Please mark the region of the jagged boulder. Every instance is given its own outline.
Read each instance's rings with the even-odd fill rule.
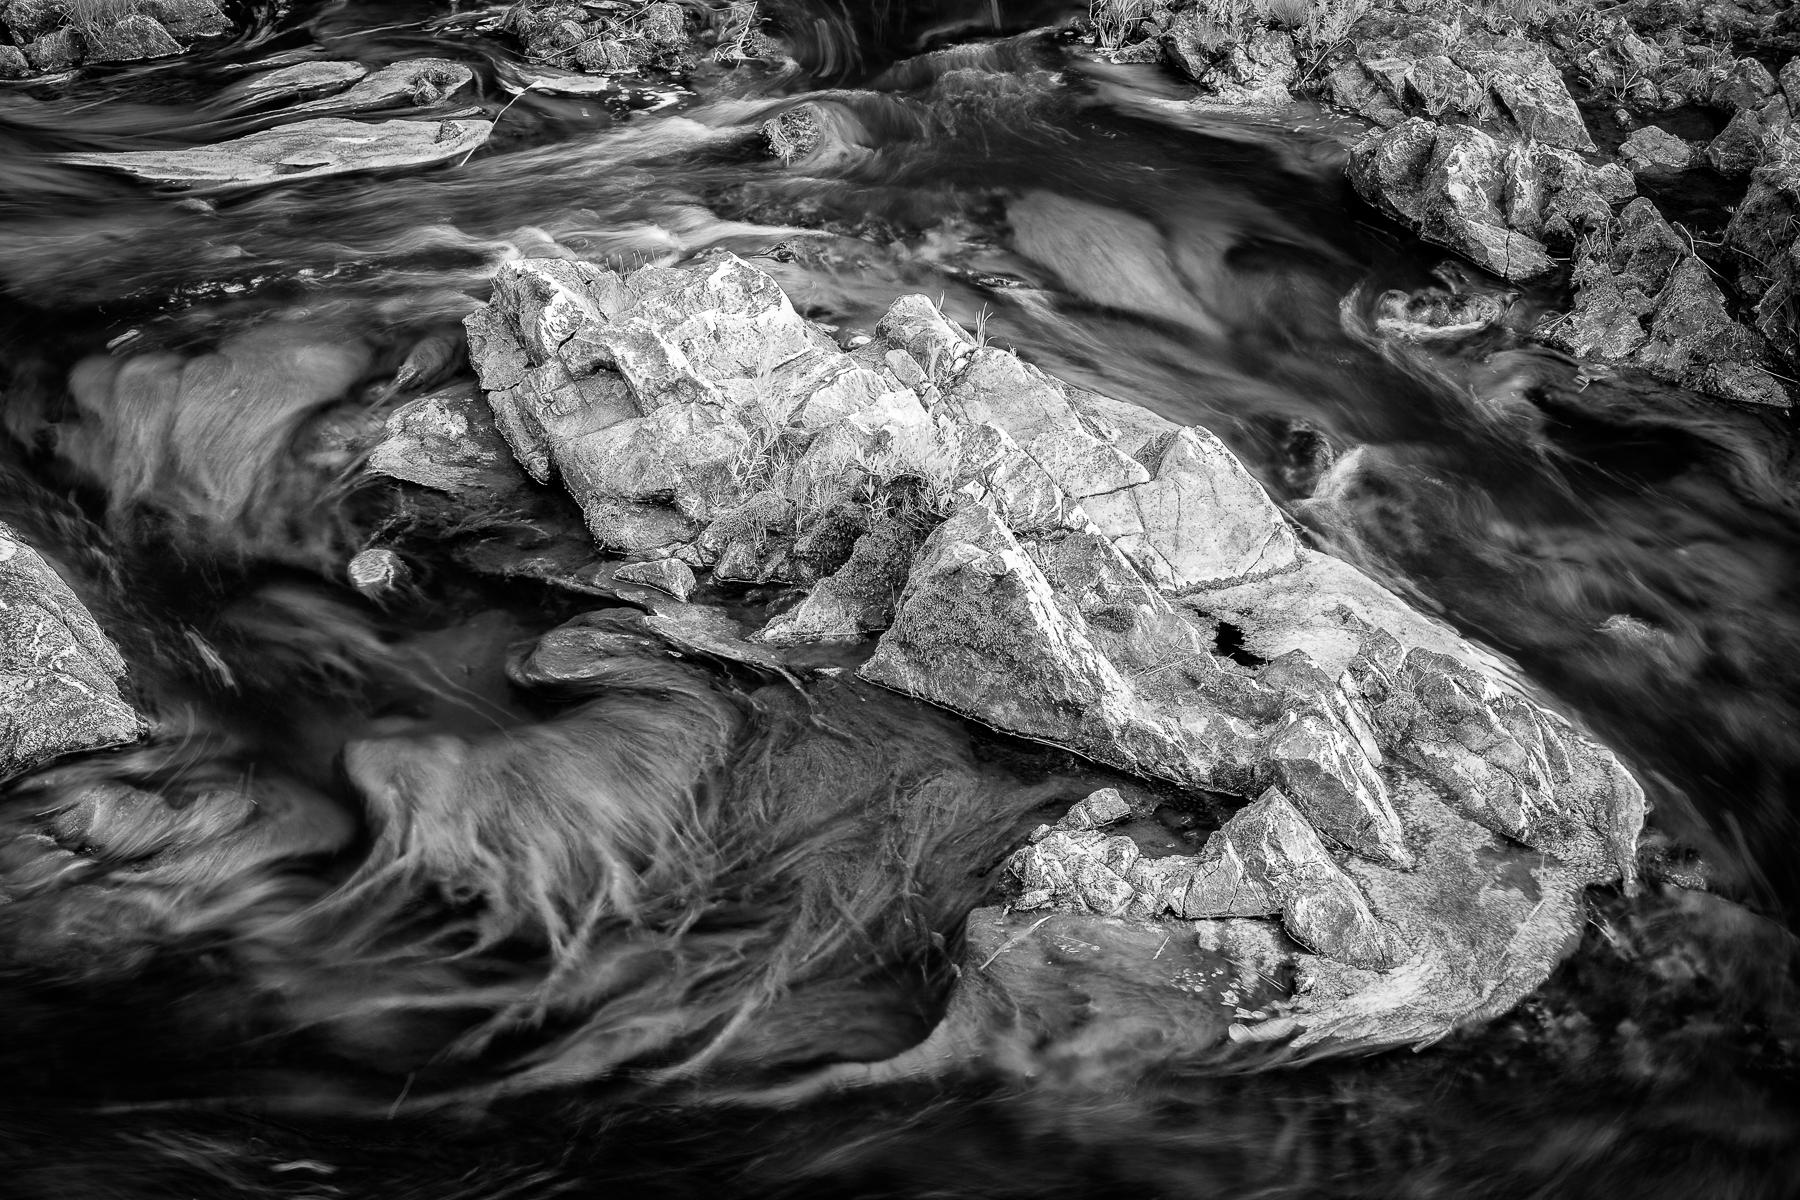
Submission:
[[[1281,104],[1293,101],[1289,90],[1300,74],[1292,34],[1258,24],[1243,31],[1241,35],[1222,39],[1213,37],[1199,9],[1187,9],[1175,16],[1163,38],[1167,56],[1208,94],[1221,103],[1242,106]]]
[[[1593,151],[1594,145],[1574,101],[1544,47],[1527,39],[1452,28],[1426,16],[1382,11],[1365,16],[1351,30],[1351,46],[1325,77],[1324,94],[1335,105],[1388,128],[1418,116],[1437,122],[1476,126],[1505,138],[1521,138],[1576,151]]]
[[[64,756],[122,745],[138,739],[145,725],[120,692],[126,668],[118,652],[58,573],[10,527],[0,522],[0,784]]]
[[[317,118],[301,121],[212,145],[185,149],[124,152],[84,152],[61,155],[58,161],[113,170],[150,180],[191,185],[250,185],[428,164],[466,156],[486,141],[493,123],[479,120],[361,122],[344,119]]]
[[[644,563],[680,562],[718,582],[794,583],[798,602],[776,612],[757,636],[763,644],[877,639],[862,678],[1195,795],[1227,792],[1248,802],[1195,854],[1171,854],[1105,828],[1099,805],[1047,832],[1013,863],[1019,904],[1118,924],[1124,944],[1155,944],[1211,921],[1266,921],[1298,982],[1248,1035],[1375,1044],[1428,1038],[1505,1008],[1544,978],[1579,922],[1583,887],[1631,873],[1643,794],[1619,762],[1520,686],[1507,665],[1407,606],[1351,567],[1304,548],[1258,483],[1212,434],[1060,383],[1002,350],[978,344],[921,296],[896,301],[871,338],[847,351],[798,315],[772,280],[735,256],[715,252],[687,269],[646,268],[624,276],[579,261],[525,260],[502,268],[490,304],[467,320],[470,349],[498,427],[525,470],[570,492],[602,548]],[[723,614],[707,618],[709,653],[770,655],[718,626]],[[653,618],[678,628],[694,605]],[[971,981],[993,961],[966,964]]]
[[[1768,346],[1762,336],[1736,322],[1728,312],[1724,294],[1687,239],[1677,232],[1646,198],[1628,203],[1614,226],[1588,236],[1580,251],[1574,274],[1575,298],[1570,312],[1548,320],[1538,331],[1545,341],[1581,358],[1641,369],[1683,387],[1743,403],[1786,406],[1793,400],[1784,382],[1768,369]]]
[[[1358,193],[1432,242],[1455,251],[1491,273],[1523,283],[1543,278],[1557,269],[1548,246],[1569,247],[1580,232],[1609,222],[1613,206],[1636,191],[1628,175],[1617,167],[1591,168],[1576,154],[1550,146],[1501,141],[1469,125],[1439,125],[1413,117],[1390,129],[1373,132],[1351,149],[1347,172]]]
[[[105,63],[131,61],[170,56],[181,52],[182,47],[156,19],[148,15],[133,14],[110,24],[97,25],[82,29],[80,38],[88,61]]]

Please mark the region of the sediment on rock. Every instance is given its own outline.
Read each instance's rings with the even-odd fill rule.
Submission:
[[[772,280],[735,256],[716,252],[683,269],[645,268],[624,276],[571,259],[524,260],[501,268],[490,304],[467,320],[470,348],[497,429],[526,473],[569,492],[601,549],[639,565],[616,569],[659,588],[686,569],[702,584],[787,587],[791,596],[750,640],[716,609],[702,620],[712,652],[781,661],[756,645],[875,641],[862,678],[1144,777],[1248,801],[1196,856],[1154,857],[1092,827],[1060,830],[1024,851],[1040,868],[1014,903],[1099,914],[1151,929],[1189,920],[1272,916],[1292,936],[1304,986],[1283,1011],[1295,1037],[1375,1043],[1428,1036],[1506,1005],[1545,976],[1578,914],[1584,885],[1630,874],[1643,794],[1617,760],[1515,684],[1506,666],[1341,563],[1303,548],[1263,489],[1213,435],[1062,384],[1006,352],[977,343],[920,296],[897,301],[869,340],[848,351],[799,316]],[[665,600],[664,624],[680,629],[685,606]]]

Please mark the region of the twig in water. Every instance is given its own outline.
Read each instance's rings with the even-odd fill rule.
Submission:
[[[519,93],[511,98],[494,117],[490,130],[490,137],[507,111],[526,93],[538,86],[541,80],[535,80],[526,85]],[[459,168],[467,163],[475,151],[484,142],[471,147],[462,160],[457,164]]]

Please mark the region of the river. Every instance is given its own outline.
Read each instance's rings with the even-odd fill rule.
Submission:
[[[1375,333],[1377,296],[1434,285],[1442,257],[1358,201],[1341,172],[1351,122],[1308,108],[1268,116],[1193,107],[1159,67],[1106,65],[1044,27],[1062,8],[973,2],[849,8],[792,0],[781,14],[805,66],[706,66],[691,83],[592,98],[546,95],[491,10],[386,2],[261,6],[236,36],[183,57],[0,91],[0,338],[6,370],[0,513],[67,569],[165,717],[175,749],[141,772],[201,795],[220,778],[265,774],[343,801],[341,747],[352,738],[516,725],[539,717],[499,677],[506,644],[583,608],[574,598],[435,569],[428,600],[380,613],[335,580],[376,502],[365,485],[310,491],[269,479],[320,412],[295,398],[340,371],[368,404],[405,351],[475,310],[500,262],[556,250],[617,265],[670,264],[724,246],[773,274],[806,316],[844,330],[871,327],[896,295],[925,292],[961,323],[1060,377],[1217,432],[1314,541],[1518,664],[1633,765],[1647,787],[1662,870],[1639,896],[1601,895],[1584,943],[1548,986],[1508,1018],[1420,1051],[1238,1074],[1187,1061],[1129,1077],[1073,1047],[1042,1077],[920,1085],[781,1104],[617,1083],[414,1106],[407,1095],[457,1015],[359,1029],[366,1055],[264,1019],[286,982],[246,999],[230,946],[199,944],[120,981],[82,967],[1,974],[0,1158],[19,1197],[546,1197],[559,1195],[1444,1197],[1786,1195],[1796,1170],[1793,982],[1785,932],[1800,894],[1794,797],[1800,774],[1800,539],[1791,422],[1579,364],[1516,335],[1556,294],[1517,295],[1507,325],[1456,342],[1407,344]],[[284,117],[230,99],[249,69],[327,58],[380,64],[424,55],[467,63],[476,82],[443,108],[477,107],[498,129],[467,161],[421,169],[190,195],[55,161],[68,151],[153,149],[251,132]],[[69,391],[69,372],[92,355],[191,354],[253,329],[330,331],[271,345],[254,397],[224,426],[194,414],[196,467],[155,435],[129,382]],[[806,999],[807,1030],[769,1035],[789,1065],[893,1053],[921,1037],[943,992],[864,983]],[[770,155],[759,127],[804,103],[824,127],[819,146],[789,163]],[[246,471],[232,504],[201,512],[184,479]],[[893,739],[982,738],[903,711]],[[320,817],[322,843],[351,858],[367,844]],[[3,811],[42,810],[44,783],[26,783]],[[1718,900],[1663,884],[1702,873]],[[366,358],[317,356],[335,337]],[[1458,288],[1500,293],[1465,270]]]

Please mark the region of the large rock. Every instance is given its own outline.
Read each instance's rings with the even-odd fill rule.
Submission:
[[[71,153],[59,157],[62,162],[108,169],[159,182],[213,185],[251,185],[300,180],[347,173],[423,165],[466,156],[486,141],[493,124],[480,120],[358,122],[344,119],[319,118],[301,121],[210,146],[176,150]]]
[[[1614,226],[1590,235],[1582,245],[1574,275],[1575,297],[1572,309],[1539,327],[1544,340],[1583,359],[1638,368],[1686,388],[1745,403],[1785,406],[1793,401],[1786,384],[1768,368],[1768,345],[1762,336],[1736,322],[1727,311],[1725,297],[1706,265],[1695,256],[1691,243],[1674,229],[1647,199],[1640,198],[1627,205]]]
[[[1556,270],[1545,242],[1564,247],[1585,229],[1604,226],[1611,218],[1611,206],[1635,191],[1628,175],[1618,168],[1591,168],[1573,153],[1547,146],[1503,142],[1469,125],[1439,125],[1414,117],[1386,130],[1373,132],[1351,149],[1348,175],[1361,196],[1416,230],[1425,239],[1454,250],[1491,273],[1523,283],[1540,279]]]
[[[1301,982],[1267,1035],[1373,1043],[1423,1039],[1504,1009],[1545,977],[1580,920],[1583,887],[1630,874],[1644,799],[1620,763],[1522,687],[1506,664],[1415,611],[1349,566],[1304,548],[1262,488],[1213,435],[1065,385],[995,347],[979,345],[920,296],[898,300],[867,343],[848,353],[800,317],[767,275],[722,252],[683,270],[646,268],[626,276],[569,260],[524,260],[501,269],[491,304],[468,320],[471,350],[498,427],[527,471],[569,490],[602,546],[637,559],[682,562],[719,580],[801,584],[807,593],[757,635],[764,645],[880,636],[860,675],[983,722],[1188,791],[1232,794],[1250,801],[1196,854],[1173,854],[1073,821],[1021,852],[1015,905],[1125,922],[1146,935],[1250,917],[1278,923]]]
[[[1543,47],[1527,39],[1455,29],[1424,16],[1384,12],[1365,17],[1352,29],[1350,50],[1325,77],[1324,91],[1333,104],[1389,128],[1411,117],[1477,126],[1506,138],[1521,138],[1579,152],[1595,149],[1574,101]]]
[[[1164,37],[1167,55],[1208,94],[1225,104],[1248,106],[1292,103],[1290,89],[1299,75],[1292,34],[1258,24],[1216,46],[1203,27],[1206,21],[1197,7],[1177,14]]]
[[[125,666],[117,651],[70,588],[38,553],[25,544],[10,527],[0,522],[0,715],[0,784],[63,756],[127,744],[143,733],[143,722],[121,695]]]
[[[81,29],[81,40],[85,48],[87,60],[95,62],[122,62],[170,56],[181,52],[181,46],[154,17],[135,13],[110,24],[99,24]]]

